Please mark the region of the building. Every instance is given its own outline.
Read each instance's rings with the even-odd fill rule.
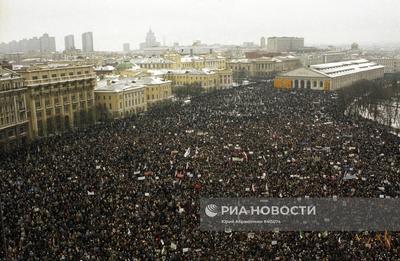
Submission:
[[[45,53],[56,52],[56,48],[55,37],[51,37],[46,33],[42,35],[40,38],[40,51],[41,53]]]
[[[375,58],[370,60],[373,61],[379,64],[384,66],[384,72],[385,74],[389,74],[400,73],[400,58]]]
[[[105,66],[99,66],[94,68],[94,71],[98,77],[102,78],[106,75],[113,75],[116,70],[117,69],[113,66],[109,65]]]
[[[55,38],[51,37],[47,34],[42,35],[44,36],[39,37],[35,37],[28,39],[23,39],[19,41],[12,41],[8,43],[0,43],[0,53],[16,53],[20,52],[24,53],[41,52],[55,52],[56,50]]]
[[[292,70],[296,68],[300,67],[300,62],[299,58],[292,56],[278,56],[272,58],[268,57],[264,57],[253,59],[234,59],[227,62],[227,68],[233,71],[234,78],[240,79],[247,78],[255,78],[253,79],[261,78],[265,78],[272,77],[278,73]]]
[[[300,49],[304,48],[304,38],[294,37],[269,37],[268,40],[268,51],[273,52],[289,52],[296,51]]]
[[[92,32],[86,32],[82,34],[82,51],[86,53],[92,52],[94,51],[93,42],[93,36]]]
[[[150,28],[146,36],[145,42],[141,43],[140,45],[140,49],[142,49],[142,50],[146,48],[159,47],[160,45],[160,43],[156,41],[156,38],[154,33]]]
[[[323,91],[335,90],[352,85],[354,83],[361,80],[375,80],[383,77],[384,73],[384,67],[373,62],[363,59],[357,60],[324,64],[312,65],[308,68],[304,67],[287,72],[275,77],[274,82],[274,87],[280,89],[302,89],[304,88],[316,90],[325,90]]]
[[[260,48],[264,49],[265,47],[266,49],[266,41],[265,37],[261,37],[260,42]]]
[[[171,81],[156,77],[145,77],[137,80],[137,83],[145,86],[145,100],[147,104],[148,107],[152,106],[156,104],[169,99],[172,98],[172,92]]]
[[[198,69],[202,69],[206,67],[205,64],[205,60],[204,58],[199,56],[187,55],[188,56],[183,56],[181,57],[180,66],[181,64],[180,68],[185,69],[191,69],[189,68]]]
[[[163,76],[167,79],[171,81],[173,86],[185,86],[196,85],[203,88],[207,91],[212,90],[223,89],[231,87],[233,82],[232,71],[228,69],[210,69],[204,68],[202,69],[188,69],[170,70],[163,73]]]
[[[15,53],[9,53],[4,55],[4,57],[6,60],[15,64],[20,64],[22,63],[24,54],[22,52],[19,52]]]
[[[172,94],[170,81],[159,78],[151,77],[146,77],[138,79],[134,78],[123,78],[112,77],[99,82],[95,90],[96,104],[97,112],[100,118],[101,119],[126,117],[135,114],[146,111],[151,106],[160,102],[170,99]]]
[[[27,90],[23,83],[22,77],[13,71],[6,69],[0,67],[0,148],[8,148],[16,144],[27,142],[29,126],[27,114],[26,91]]]
[[[96,104],[96,111],[100,120],[111,118],[118,118],[125,117],[148,110],[147,109],[147,104],[145,100],[145,94],[144,92],[145,86],[137,83],[133,78],[125,78],[121,80],[114,78],[99,81],[94,91]]]
[[[93,123],[95,119],[94,100],[94,88],[96,84],[96,76],[93,71],[93,67],[88,65],[51,64],[47,66],[34,66],[21,68],[18,72],[24,80],[27,91],[26,97],[30,126],[29,137],[32,138],[47,136],[52,133],[61,132],[65,130]]]
[[[65,50],[68,51],[75,50],[76,48],[75,49],[74,35],[68,35],[64,37],[65,46]]]
[[[146,69],[176,69],[177,65],[176,61],[174,61],[161,57],[145,57],[147,58],[142,58],[134,59],[130,62],[137,65],[141,68]]]
[[[123,46],[123,52],[127,52],[125,53],[130,52],[130,44],[128,43],[124,43]]]

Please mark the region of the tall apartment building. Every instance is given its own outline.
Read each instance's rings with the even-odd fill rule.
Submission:
[[[128,43],[124,43],[123,46],[123,51],[126,52],[130,52],[130,44]]]
[[[294,37],[269,37],[268,40],[268,51],[273,52],[285,52],[296,51],[300,49],[304,48],[304,38]]]
[[[266,46],[266,41],[265,37],[261,37],[260,40],[260,46],[261,48],[265,48]]]
[[[94,88],[96,85],[96,77],[93,71],[93,67],[88,65],[60,65],[54,64],[50,66],[34,66],[22,69],[17,72],[24,78],[27,91],[26,95],[30,128],[29,135],[31,139],[40,136],[47,136],[48,134],[55,133],[94,122],[95,118],[94,99]]]
[[[19,41],[15,41],[15,40],[8,43],[0,43],[0,53],[11,53],[22,52],[26,53],[31,52],[55,52],[56,48],[55,37],[52,37],[47,34],[43,34],[43,36],[39,37],[35,37],[28,39],[24,39]]]
[[[64,39],[65,45],[65,50],[68,51],[77,49],[75,47],[74,39],[74,35],[67,35],[67,37],[66,35]]]
[[[56,48],[55,37],[50,37],[46,32],[44,35],[40,37],[40,52],[45,53],[51,52],[55,52],[56,50]]]
[[[86,32],[82,34],[82,51],[85,52],[92,52],[94,51],[93,44],[93,36],[92,32]]]
[[[5,148],[12,145],[14,143],[19,143],[27,140],[28,130],[28,124],[26,100],[26,89],[24,86],[22,77],[12,71],[0,67],[0,148]]]

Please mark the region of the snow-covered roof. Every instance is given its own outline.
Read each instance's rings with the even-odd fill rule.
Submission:
[[[131,63],[138,64],[144,64],[155,63],[160,64],[158,63],[169,64],[173,64],[174,62],[170,60],[160,57],[145,57],[147,58],[143,58],[135,59],[131,60]]]
[[[212,69],[206,68],[202,68],[204,69],[183,69],[167,70],[166,74],[167,73],[174,74],[191,74],[202,75],[215,74],[216,72]]]
[[[198,56],[185,56],[181,57],[181,62],[189,62],[198,61],[205,60],[202,57]]]
[[[336,77],[355,73],[363,71],[367,71],[373,69],[383,68],[385,67],[374,62],[371,62],[365,59],[360,59],[358,60],[354,60],[339,62],[322,64],[312,65],[311,64],[310,68],[316,71],[324,74],[330,77]]]
[[[116,68],[110,65],[106,65],[108,66],[100,66],[95,68],[95,71],[114,71],[115,69]]]
[[[150,85],[161,84],[171,82],[157,77],[147,77],[139,79],[133,78],[125,78],[119,79],[115,77],[103,80],[97,82],[97,85],[95,89],[96,92],[119,92],[131,90],[136,89],[140,89]]]
[[[114,80],[108,79],[102,80],[97,82],[97,86],[95,87],[95,91],[98,92],[121,92],[136,89],[140,89],[145,87],[145,85],[136,83],[136,80],[132,78],[126,78],[122,79],[112,79]]]
[[[6,69],[0,68],[0,80],[8,80],[12,78],[18,78],[16,77],[20,78],[20,76],[14,72],[10,70]]]

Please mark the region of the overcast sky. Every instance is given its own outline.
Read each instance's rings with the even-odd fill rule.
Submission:
[[[137,49],[140,42],[142,43],[150,26],[155,33],[158,41],[162,43],[164,36],[168,46],[177,41],[181,44],[191,44],[195,39],[207,43],[241,44],[246,41],[252,41],[258,44],[261,36],[304,36],[306,45],[322,44],[381,43],[400,42],[400,0],[394,0],[199,0],[0,0],[0,42],[7,42],[41,35],[46,32],[56,37],[57,50],[64,50],[64,35],[74,34],[76,47],[81,48],[81,33],[93,30],[95,50],[121,50],[123,42],[129,42],[132,49]]]

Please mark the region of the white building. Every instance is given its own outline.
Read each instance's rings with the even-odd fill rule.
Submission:
[[[93,36],[92,32],[86,32],[82,34],[82,51],[85,52],[92,52],[94,51],[93,42]]]
[[[385,73],[390,73],[388,74],[395,73],[399,73],[400,71],[400,58],[378,58],[374,59],[370,59],[373,61],[385,67],[384,72]]]
[[[269,52],[285,52],[296,51],[300,49],[304,48],[304,38],[294,37],[269,37],[268,40],[268,45],[267,47]]]
[[[322,64],[312,65],[308,67],[303,67],[281,74],[274,79],[274,87],[280,89],[303,88],[318,90],[335,90],[352,85],[354,83],[360,80],[373,80],[383,78],[384,74],[384,66],[378,64],[364,59],[354,60],[341,62]]]

